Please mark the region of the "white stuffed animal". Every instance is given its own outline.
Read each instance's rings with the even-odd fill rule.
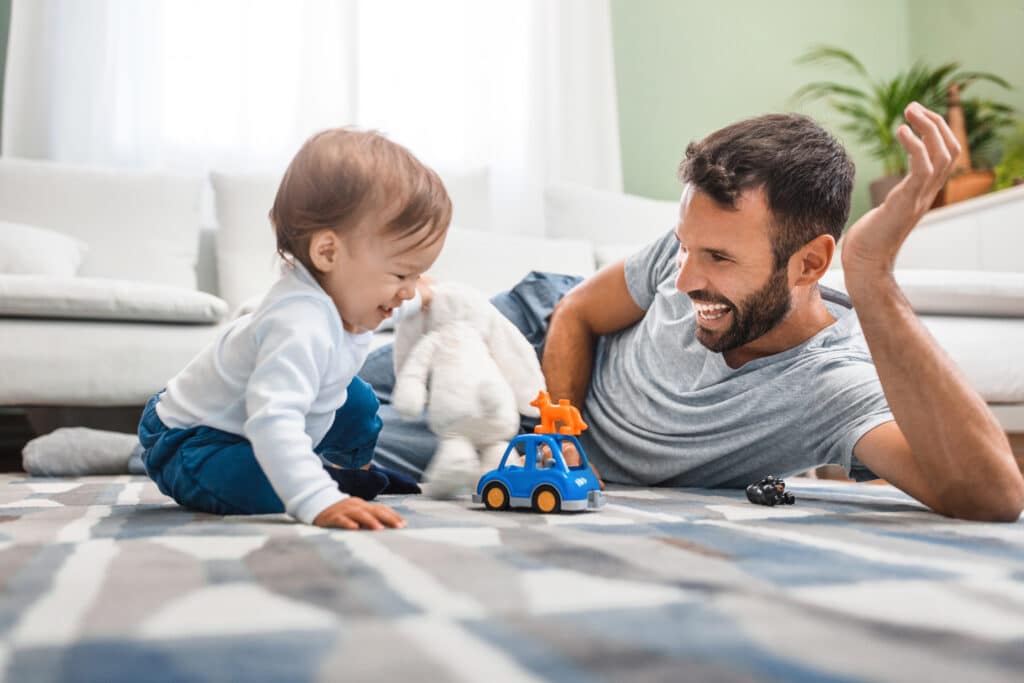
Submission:
[[[448,283],[436,285],[429,309],[397,323],[394,350],[396,380],[391,403],[404,419],[417,419],[426,407],[428,428],[439,437],[438,447],[424,475],[424,493],[436,498],[447,498],[473,488],[482,473],[497,466],[509,441],[519,430],[520,414],[537,416],[537,409],[529,404],[546,385],[534,349],[516,327],[502,315],[481,293],[462,285]]]

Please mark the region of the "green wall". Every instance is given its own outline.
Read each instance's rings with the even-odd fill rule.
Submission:
[[[836,117],[821,104],[795,106],[788,98],[798,87],[811,80],[844,78],[844,72],[794,65],[794,59],[812,45],[823,43],[844,47],[859,57],[872,74],[888,75],[919,58],[931,61],[961,59],[966,69],[992,70],[1024,89],[1024,0],[772,0],[735,0],[725,3],[679,0],[611,0],[624,181],[627,192],[658,198],[675,198],[680,190],[674,174],[687,143],[735,120],[763,113],[796,109],[815,117],[841,137]],[[881,165],[844,138],[859,169],[852,214],[857,217],[869,207],[867,183],[881,174]],[[1020,105],[1024,91],[1017,90],[1015,102]]]
[[[982,83],[972,86],[969,93],[996,98],[1014,106],[1024,115],[1024,0],[908,0],[909,19],[912,28],[910,37],[911,55],[928,63],[941,63],[947,61],[959,61],[967,69],[993,72],[1010,82],[1014,90],[1006,91],[996,86]]]

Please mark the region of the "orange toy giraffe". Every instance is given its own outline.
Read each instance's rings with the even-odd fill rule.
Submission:
[[[558,433],[565,435],[578,435],[588,428],[577,408],[573,407],[567,399],[561,399],[557,405],[552,404],[549,393],[545,391],[539,391],[537,398],[529,404],[540,409],[541,423],[535,427],[535,433],[544,434]],[[556,426],[559,422],[562,426],[556,430]]]

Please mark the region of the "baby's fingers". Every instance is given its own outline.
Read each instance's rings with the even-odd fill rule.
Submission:
[[[331,515],[322,526],[324,526],[349,530],[359,530],[359,523],[340,513]]]
[[[394,510],[383,505],[371,505],[370,510],[375,518],[389,527],[394,528],[404,528],[406,525],[404,518]]]
[[[347,512],[348,517],[358,523],[358,527],[373,530],[380,530],[384,528],[382,524],[377,519],[370,508],[366,507]]]

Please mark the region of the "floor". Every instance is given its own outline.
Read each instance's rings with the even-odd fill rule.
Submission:
[[[893,487],[791,479],[796,504],[775,509],[749,504],[741,491],[610,487],[608,505],[599,512],[559,515],[485,511],[466,500],[434,501],[421,496],[385,497],[408,520],[408,529],[380,532],[332,532],[298,524],[283,516],[223,517],[187,512],[160,494],[150,480],[131,476],[43,479],[0,474],[0,679],[33,681],[380,680],[571,682],[701,680],[727,682],[968,681],[978,683],[1017,681],[1024,666],[1024,520],[1012,525],[959,522],[928,512]]]

